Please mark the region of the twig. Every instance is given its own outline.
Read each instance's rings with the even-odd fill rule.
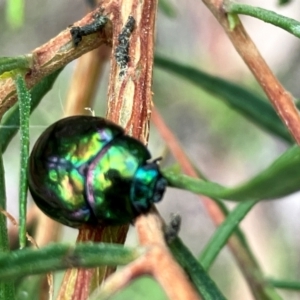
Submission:
[[[100,282],[116,270],[114,267],[102,267],[104,268],[76,269],[70,269],[65,273],[62,284],[60,288],[59,294],[56,300],[84,300],[88,299],[89,294],[98,286]],[[91,227],[86,226],[80,229],[78,237],[76,243],[81,243],[93,241],[94,242],[103,242],[124,243],[128,229],[128,226],[103,227],[105,226]]]
[[[111,38],[111,22],[108,22],[106,26],[97,34],[93,34],[85,37],[77,47],[74,47],[70,32],[70,28],[67,28],[54,38],[49,41],[48,42],[32,51],[33,59],[31,71],[26,76],[27,87],[31,88],[43,78],[77,58],[83,54],[96,48],[105,43],[110,44]],[[0,98],[0,117],[17,101],[15,87],[12,79],[9,78],[5,80],[0,80],[0,87],[1,91]],[[84,26],[93,22],[95,13],[99,13],[99,9],[96,10],[88,14],[73,25],[80,26]],[[109,10],[105,12],[108,14]]]
[[[184,272],[174,260],[165,243],[163,232],[163,222],[161,218],[153,208],[147,215],[143,215],[136,219],[135,225],[139,236],[140,244],[148,248],[148,251],[143,256],[108,278],[101,288],[94,293],[91,298],[102,300],[107,299],[134,279],[142,275],[151,275],[159,282],[169,299],[175,300],[188,299],[196,300],[201,298],[199,296],[195,291]]]
[[[123,0],[124,4],[120,4],[119,9],[115,11],[113,33],[113,52],[119,46],[124,37],[120,35],[123,31],[131,16],[136,21],[132,32],[130,36],[130,45],[128,51],[128,65],[125,73],[120,74],[121,69],[116,59],[112,60],[109,89],[108,94],[108,110],[107,117],[125,128],[128,133],[146,144],[148,140],[149,130],[149,123],[151,111],[152,99],[152,81],[153,59],[155,20],[157,5],[157,1],[149,0],[144,1],[130,0]],[[121,9],[122,5],[127,9]]]
[[[151,88],[152,78],[155,18],[157,2],[148,0],[141,4],[135,0],[127,1],[125,6],[129,8],[126,14],[122,15],[123,9],[116,10],[113,32],[113,50],[121,43],[123,48],[118,47],[118,54],[112,64],[110,76],[108,118],[122,125],[130,134],[146,143],[149,132],[149,122],[152,100]],[[171,299],[198,299],[197,295],[184,273],[172,257],[165,244],[161,220],[157,212],[153,211],[145,216],[138,217],[135,223],[139,236],[141,244],[149,248],[149,252],[142,258],[126,267],[121,271],[108,278],[101,292],[102,296],[114,293],[134,278],[142,274],[151,274],[161,285]],[[130,41],[128,50],[126,40],[130,35]],[[124,68],[124,61],[128,62],[128,66]],[[132,19],[136,21],[131,29]],[[120,49],[126,51],[121,56]],[[122,56],[122,64],[118,61]],[[130,30],[124,30],[130,26]]]
[[[111,49],[107,47],[101,47],[85,54],[79,58],[70,85],[66,99],[65,110],[65,116],[69,116],[79,114],[90,114],[84,108],[88,107],[93,108],[93,98],[99,84],[100,76],[102,76],[104,65],[108,58],[111,51]]]
[[[71,83],[67,97],[65,116],[76,115],[85,113],[84,107],[92,107],[93,95],[98,85],[99,79],[103,70],[103,66],[109,55],[109,49],[101,47],[84,55],[79,58]],[[71,269],[67,270],[64,276],[61,288],[57,299],[87,299],[89,294],[108,276],[115,271],[115,267],[100,267],[102,268],[84,269]],[[128,225],[119,227],[99,226],[95,228],[87,227],[81,228],[77,239],[77,243],[85,242],[89,241],[98,242],[124,243],[127,233]]]
[[[247,65],[265,92],[276,111],[283,122],[291,133],[297,143],[300,144],[300,115],[293,101],[293,98],[289,92],[285,90],[281,84],[272,72],[262,57],[254,44],[248,35],[239,19],[236,16],[234,29],[231,28],[225,11],[223,7],[224,2],[220,0],[202,0],[211,11],[216,18],[223,27],[235,48]]]
[[[154,24],[156,9],[156,2],[148,0],[141,3],[134,0],[130,1],[126,0],[127,11],[121,8],[123,4],[115,2],[115,6],[109,6],[112,12],[111,17],[113,24],[113,33],[112,38],[113,52],[122,40],[123,44],[122,51],[126,60],[122,61],[122,71],[117,59],[111,60],[111,67],[109,91],[108,112],[107,117],[126,128],[128,132],[145,142],[148,137],[148,131],[149,113],[151,105],[151,90],[152,74],[153,52],[153,38]],[[85,299],[89,293],[95,288],[95,285],[91,286],[90,282],[100,282],[115,270],[113,268],[102,268],[100,272],[95,270],[78,270],[74,269],[67,272],[65,276],[63,285],[60,291],[59,299]],[[128,228],[127,224],[126,226],[87,228],[81,230],[77,241],[91,240],[95,241],[123,243],[125,239]],[[88,77],[78,66],[75,76],[82,82],[85,75],[88,79],[92,75],[90,85],[86,86],[79,85],[83,91],[78,92],[78,87],[70,87],[76,95],[68,98],[76,99],[82,103],[83,98],[83,94],[91,95],[86,89],[94,90],[96,83],[96,74],[99,70],[90,74],[91,68],[91,64],[88,68]],[[125,29],[128,27],[128,20],[135,19],[134,28],[131,28],[129,35]],[[102,1],[103,14],[105,14],[110,1]],[[98,58],[96,64],[104,63]],[[126,61],[128,64],[127,69],[124,63]],[[72,108],[77,105],[73,102]],[[96,55],[96,52],[90,55]],[[75,79],[73,82],[79,81]]]

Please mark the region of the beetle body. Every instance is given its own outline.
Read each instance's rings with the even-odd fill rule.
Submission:
[[[152,203],[160,201],[165,190],[166,180],[162,177],[156,161],[149,162],[151,156],[147,149],[141,142],[127,135],[121,127],[103,118],[88,116],[74,116],[60,120],[47,128],[37,141],[31,153],[29,161],[29,188],[33,198],[40,209],[49,216],[59,222],[72,227],[79,227],[84,224],[93,224],[116,225],[125,224],[132,221],[136,216],[149,210]]]

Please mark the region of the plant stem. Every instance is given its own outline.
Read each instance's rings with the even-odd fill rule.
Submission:
[[[83,54],[98,47],[102,44],[110,42],[111,32],[111,23],[109,22],[98,34],[86,35],[78,47],[74,47],[70,34],[70,27],[64,30],[54,38],[32,51],[32,60],[31,71],[26,76],[26,83],[28,88],[32,88],[45,77],[68,64],[71,61],[79,57]],[[0,119],[8,109],[17,102],[15,86],[13,80],[8,78],[1,83],[2,92],[0,95]],[[77,26],[85,26],[93,22],[94,22],[94,15],[100,12],[99,7],[96,10],[88,14],[80,20],[72,25]],[[108,10],[107,14],[111,12]]]
[[[203,299],[210,300],[217,300],[225,299],[221,292],[213,281],[207,274],[207,273],[203,267],[192,254],[188,248],[183,244],[181,240],[177,237],[174,241],[171,242],[169,246],[172,253],[182,268],[184,268],[194,285],[198,292],[202,295]]]
[[[77,267],[91,268],[91,267],[107,265],[111,266],[124,265],[132,261],[140,256],[144,251],[143,247],[134,249],[125,248],[121,245],[98,243],[83,243],[75,246],[66,244],[55,244],[36,250],[27,248],[7,253],[0,254],[0,282],[16,280],[17,279],[27,275],[44,273],[56,270],[63,270],[68,268]]]
[[[18,97],[19,101],[20,117],[20,128],[21,150],[20,175],[19,196],[19,230],[20,248],[24,248],[26,245],[26,223],[27,201],[28,182],[27,177],[27,171],[29,152],[29,120],[30,114],[31,96],[26,86],[25,81],[22,74],[17,74],[15,79]]]
[[[7,229],[6,218],[4,214],[0,213],[0,253],[8,251],[9,249],[8,234]],[[4,170],[2,158],[2,154],[0,151],[0,209],[5,210],[6,208],[6,196],[5,187]]]
[[[299,291],[300,289],[300,281],[292,281],[284,280],[274,279],[270,278],[269,280],[268,278],[268,282],[272,285],[277,288],[289,290]]]
[[[208,270],[217,256],[221,250],[225,246],[227,241],[232,234],[235,230],[235,229],[241,221],[253,207],[258,201],[253,200],[241,203],[231,212],[228,215],[224,222],[219,226],[214,234],[206,245],[199,258],[200,262],[204,268],[204,269]]]
[[[4,253],[9,251],[9,244],[7,227],[5,215],[0,212],[0,256],[3,252]],[[0,148],[0,208],[4,210],[6,209],[6,196],[5,189],[4,170],[2,158],[2,153]],[[11,300],[15,299],[14,287],[14,283],[6,283],[0,282],[0,300],[13,299]]]
[[[211,11],[222,26],[239,54],[245,62],[268,97],[275,110],[294,138],[297,143],[300,144],[300,115],[294,103],[294,99],[290,93],[286,91],[279,81],[274,75],[258,51],[255,45],[248,35],[237,16],[233,30],[230,26],[228,19],[228,15],[224,10],[223,1],[217,0],[202,0],[204,3]]]
[[[19,129],[20,125],[20,116],[19,103],[16,103],[5,115],[1,120],[0,125],[0,137],[1,135],[0,143],[0,147],[3,153],[4,153],[8,145]],[[31,113],[32,113],[46,93],[51,89],[57,77],[63,69],[60,69],[42,79],[35,87],[30,90],[32,100],[31,105]]]
[[[300,39],[300,22],[295,20],[276,13],[275,12],[258,7],[251,6],[246,4],[242,4],[229,1],[225,3],[225,8],[228,13],[235,14],[241,14],[251,16],[259,19],[265,22],[272,24],[285,30],[291,33]]]

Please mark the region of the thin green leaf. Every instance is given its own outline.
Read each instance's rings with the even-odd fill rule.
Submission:
[[[19,120],[20,116],[19,109],[19,103],[16,103],[5,115],[1,121],[0,126],[0,148],[3,154],[4,153],[9,143],[14,136],[17,132],[19,128],[20,124]],[[52,87],[57,77],[63,69],[60,69],[49,75],[42,80],[30,91],[32,99],[31,112],[32,113],[44,96]]]
[[[226,244],[228,240],[238,229],[238,225],[258,201],[253,200],[240,203],[226,218],[224,222],[219,226],[202,252],[199,260],[204,269],[208,271],[211,266],[222,249]],[[243,264],[242,272],[246,275],[247,281],[250,285],[253,294],[256,299],[265,299],[280,300],[281,298],[277,293],[273,286],[267,282],[256,261],[254,256],[249,250],[247,244],[242,240],[244,247],[244,252],[240,252],[239,264]],[[238,237],[240,237],[239,233]]]
[[[41,274],[57,270],[64,270],[70,268],[79,268],[81,267],[88,268],[100,266],[111,266],[126,265],[139,257],[145,250],[142,248],[126,248],[122,245],[99,243],[83,243],[75,245],[61,244],[53,244],[37,250],[27,248],[20,250],[0,254],[0,282],[14,281],[26,275]]]
[[[271,299],[280,299],[274,287],[267,283],[257,261],[256,260],[249,246],[246,238],[243,232],[239,226],[240,222],[243,218],[251,209],[257,201],[244,202],[238,205],[239,209],[234,215],[228,210],[224,202],[216,198],[212,198],[223,213],[225,217],[225,222],[229,222],[221,226],[223,231],[219,232],[219,227],[209,242],[209,243],[204,250],[207,254],[202,255],[207,255],[208,259],[212,259],[205,266],[207,270],[213,262],[214,258],[218,255],[219,251],[225,246],[226,242],[231,235],[234,235],[239,241],[239,245],[235,244],[235,249],[239,254],[235,252],[233,253],[236,258],[242,272],[253,294],[256,299],[269,299],[269,295],[273,295]],[[194,167],[195,170],[200,178],[207,180],[201,171]],[[180,171],[174,167],[173,168],[169,167],[168,170],[172,170],[176,172]],[[188,259],[188,255],[182,257],[183,260]],[[229,220],[226,219],[229,215]]]
[[[6,218],[0,211],[0,252],[7,251],[9,250],[8,235],[6,222]],[[4,169],[1,151],[0,153],[0,209],[6,210],[6,190],[5,186]]]
[[[248,201],[241,203],[229,214],[225,220],[217,229],[213,235],[210,240],[206,245],[200,256],[199,260],[205,270],[208,270],[223,247],[226,245],[227,241],[241,221],[247,214],[257,202],[256,200],[252,201]]]
[[[191,191],[198,194],[202,194],[214,198],[219,198],[237,201],[272,199],[282,197],[297,191],[300,189],[300,148],[296,145],[289,149],[284,153],[266,169],[256,176],[245,183],[236,187],[230,188],[225,187],[213,182],[209,182],[189,177],[185,175],[168,172],[162,172],[168,181],[169,185],[175,187]]]
[[[236,3],[231,1],[227,1],[224,6],[226,11],[231,14],[241,14],[251,16],[281,28],[291,33],[296,37],[300,38],[300,22],[295,20],[265,9],[258,7],[251,6],[246,4]]]
[[[30,68],[32,64],[32,55],[30,54],[26,55],[23,55],[15,57],[0,57],[0,75],[6,72],[11,72],[11,71],[15,70],[19,70],[30,69]],[[10,76],[11,74],[9,73],[8,76],[0,76],[0,78],[2,77],[6,77]]]
[[[169,246],[172,253],[178,262],[187,273],[190,279],[198,291],[205,300],[220,300],[225,298],[220,291],[211,278],[207,274],[204,269],[195,258],[186,246],[182,242],[178,237],[171,242]]]
[[[284,280],[274,279],[270,278],[272,279],[268,279],[268,282],[274,286],[274,287],[282,289],[291,290],[300,291],[300,281],[292,281]]]
[[[20,126],[21,154],[20,171],[19,194],[19,232],[20,248],[26,247],[26,224],[27,202],[28,182],[27,175],[27,171],[29,152],[29,123],[31,100],[31,96],[26,86],[25,81],[22,74],[17,74],[15,80],[18,98],[20,114]]]
[[[233,253],[248,284],[255,299],[268,299],[277,300],[281,299],[274,287],[266,281],[265,277],[249,246],[245,236],[239,226],[240,223],[258,201],[248,201],[238,204],[234,210],[230,212],[222,201],[216,198],[213,199],[222,211],[225,217],[225,221],[217,229],[205,247],[200,256],[199,261],[204,268],[208,270],[221,250],[226,244],[229,238],[233,236],[239,240],[239,244],[235,242],[235,250]],[[207,180],[201,173],[200,178]]]
[[[7,229],[6,218],[0,211],[0,255],[3,253],[8,252],[9,250],[8,234]],[[6,209],[6,197],[5,188],[4,171],[1,150],[0,152],[0,208],[4,210]],[[13,300],[15,299],[14,287],[14,283],[10,282],[11,283],[6,283],[0,282],[0,300],[12,299]]]
[[[283,124],[269,103],[263,99],[238,85],[214,76],[209,75],[192,67],[181,64],[158,55],[155,55],[155,66],[162,68],[166,71],[170,71],[197,85],[197,86],[218,97],[228,105],[241,113],[246,117],[262,128],[278,136],[291,144],[293,141],[285,126]]]

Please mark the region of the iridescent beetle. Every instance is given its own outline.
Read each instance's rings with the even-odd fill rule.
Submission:
[[[152,204],[161,200],[167,183],[160,173],[156,160],[148,162],[151,156],[147,149],[141,142],[127,135],[121,127],[103,118],[88,116],[73,116],[58,121],[46,129],[36,142],[29,159],[29,188],[33,198],[38,206],[45,214],[59,222],[72,227],[79,227],[84,224],[120,225],[131,222],[137,215],[148,212]]]

